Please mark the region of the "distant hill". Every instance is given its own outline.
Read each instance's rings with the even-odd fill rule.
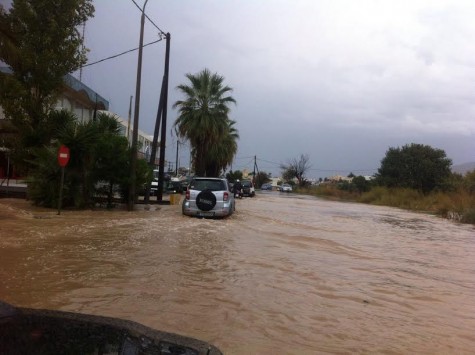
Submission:
[[[452,171],[463,175],[468,172],[471,171],[475,170],[475,162],[468,162],[470,163],[466,163],[452,166]]]

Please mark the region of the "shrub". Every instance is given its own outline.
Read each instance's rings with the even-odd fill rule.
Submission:
[[[475,208],[469,208],[471,209],[467,209],[462,215],[461,223],[466,223],[475,224]]]

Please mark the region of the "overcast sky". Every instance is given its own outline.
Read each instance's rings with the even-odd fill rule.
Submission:
[[[253,169],[255,154],[259,170],[279,175],[279,164],[303,154],[309,154],[312,167],[307,176],[316,178],[352,172],[365,175],[375,173],[388,148],[413,143],[427,144],[444,150],[456,165],[475,160],[475,1],[406,0],[340,0],[183,0],[177,1],[149,0],[145,12],[163,31],[171,33],[170,86],[168,116],[168,132],[172,127],[178,113],[170,107],[175,101],[182,98],[176,88],[177,84],[186,83],[185,73],[196,73],[206,68],[225,77],[225,83],[234,89],[232,94],[237,102],[229,115],[236,121],[240,136],[238,153],[232,169]],[[90,49],[89,58],[90,62],[139,46],[140,12],[131,0],[95,0],[95,17],[88,22],[85,29],[86,46]],[[110,110],[127,119],[130,95],[135,95],[137,52],[82,69],[82,81],[110,101]],[[139,129],[153,135],[164,62],[165,40],[144,49],[141,104]],[[147,21],[145,27],[145,43],[156,40],[158,31]],[[169,135],[166,157],[175,162],[176,140]],[[180,149],[180,166],[187,166],[189,157],[185,149]],[[136,0],[141,7],[145,0]]]

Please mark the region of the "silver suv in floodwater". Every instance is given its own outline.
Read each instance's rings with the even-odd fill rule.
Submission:
[[[203,217],[225,217],[231,215],[235,209],[235,201],[233,193],[231,193],[227,179],[206,177],[194,177],[191,181],[187,189],[185,198],[182,207],[182,211],[184,215]]]

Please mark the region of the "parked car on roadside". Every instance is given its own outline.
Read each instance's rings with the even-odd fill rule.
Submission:
[[[285,192],[292,192],[292,186],[289,184],[288,184],[285,183],[281,185],[281,187],[280,191]]]
[[[150,195],[152,196],[156,196],[158,191],[158,185],[159,171],[160,170],[157,169],[153,170],[153,179],[151,183]],[[167,192],[168,190],[168,184],[171,179],[170,175],[165,173],[164,172],[163,192]]]
[[[222,178],[202,177],[194,177],[189,184],[182,207],[182,213],[189,216],[208,217],[225,217],[231,215],[235,209],[235,201],[233,193],[230,190],[227,179]]]
[[[253,184],[251,180],[242,180],[241,184],[242,186],[242,190],[243,196],[255,197],[255,189]]]
[[[261,190],[272,190],[272,185],[269,183],[264,183],[263,185],[262,183]]]
[[[177,193],[182,194],[185,189],[180,181],[172,180],[168,182],[167,187],[167,192],[172,193]]]

